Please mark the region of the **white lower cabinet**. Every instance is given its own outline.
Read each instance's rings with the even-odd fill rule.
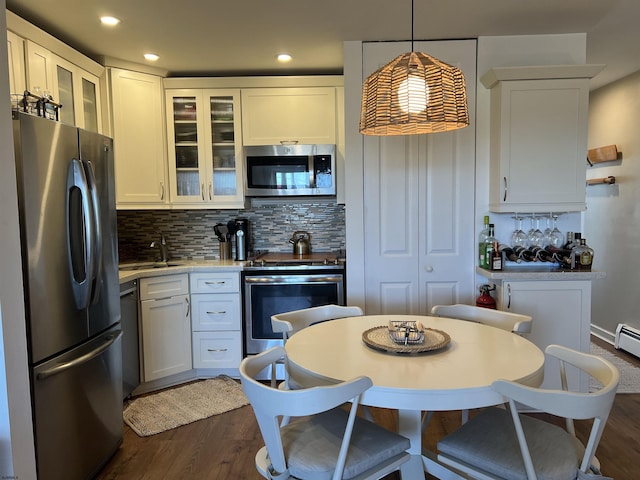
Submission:
[[[591,281],[557,280],[559,281],[504,281],[498,284],[501,310],[533,316],[531,333],[524,336],[543,350],[550,344],[557,344],[588,353],[590,349]],[[559,388],[561,384],[557,364],[549,364],[550,359],[546,357],[544,388]],[[579,388],[583,392],[588,391],[588,378],[569,366],[567,372],[570,388]]]
[[[181,274],[144,278],[140,279],[141,317],[142,325],[143,381],[147,382],[190,370],[192,366],[192,358],[190,309],[188,274]]]
[[[240,272],[215,272],[213,273],[191,273],[190,278],[191,299],[193,308],[192,317],[193,369],[233,369],[237,370],[242,359],[241,315],[240,290]]]

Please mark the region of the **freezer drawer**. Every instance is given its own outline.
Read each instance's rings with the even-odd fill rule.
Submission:
[[[83,344],[33,369],[33,392],[37,466],[39,480],[60,480],[92,478],[118,448],[122,440],[123,430],[122,407],[122,368],[121,331],[119,324],[114,327]]]

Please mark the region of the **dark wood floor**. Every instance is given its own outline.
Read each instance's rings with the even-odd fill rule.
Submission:
[[[177,479],[228,480],[257,480],[262,478],[254,468],[254,454],[263,444],[251,407],[248,406],[200,421],[150,437],[140,438],[126,424],[122,447],[96,478],[100,480]],[[636,466],[640,450],[640,394],[618,394],[597,453],[603,472],[617,480],[634,480],[640,478],[640,467]],[[424,438],[424,445],[434,451],[437,439],[458,427],[460,423],[460,412],[439,412],[434,415]],[[395,428],[395,415],[393,411],[381,409],[372,409],[377,422],[389,428]],[[585,436],[589,426],[583,422],[577,424],[579,435]],[[620,352],[625,359],[640,366],[640,360],[630,355]],[[611,346],[596,339],[596,343],[607,349],[614,350]],[[389,480],[398,478],[397,474],[391,474]]]

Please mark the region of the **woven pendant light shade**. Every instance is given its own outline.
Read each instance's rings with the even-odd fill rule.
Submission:
[[[360,133],[367,135],[404,135],[443,132],[459,129],[469,125],[469,119],[464,76],[460,70],[422,52],[410,52],[399,56],[369,76],[363,85]]]

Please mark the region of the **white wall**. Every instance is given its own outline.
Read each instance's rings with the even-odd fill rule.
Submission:
[[[0,49],[0,98],[7,100],[0,103],[0,206],[0,265],[2,265],[0,276],[0,305],[2,310],[0,321],[0,379],[4,384],[0,389],[0,478],[36,479],[35,454],[33,441],[27,357],[26,336],[17,209],[17,199],[11,116],[10,112],[7,58],[7,48]],[[0,30],[2,37],[6,38],[5,0],[0,0]]]
[[[640,329],[640,281],[640,135],[640,71],[591,93],[590,101],[588,149],[615,144],[622,155],[622,160],[598,164],[588,168],[587,178],[615,176],[616,185],[596,185],[587,187],[587,211],[583,214],[584,222],[583,230],[589,244],[595,251],[593,268],[607,272],[607,278],[593,281],[592,300],[592,331],[606,339],[612,341],[618,323],[625,323]]]

